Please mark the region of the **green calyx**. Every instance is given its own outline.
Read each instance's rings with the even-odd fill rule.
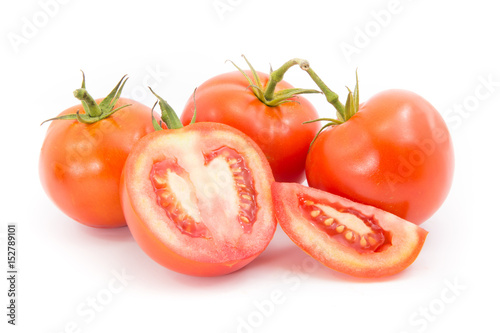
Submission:
[[[161,125],[162,122],[166,124],[167,129],[179,129],[183,127],[181,122],[174,110],[164,99],[153,91],[151,87],[149,87],[150,90],[158,100],[154,105],[152,109],[152,120],[155,131],[162,130],[164,129]],[[159,103],[161,111],[161,120],[159,124],[154,115],[154,107]],[[196,88],[193,93],[194,107],[194,112],[190,124],[194,123],[196,119],[196,105],[195,98]]]
[[[301,68],[307,72],[311,78],[317,85],[323,93],[329,103],[333,105],[336,110],[337,119],[329,118],[321,118],[305,122],[304,124],[321,121],[328,121],[318,132],[311,143],[311,146],[322,131],[331,126],[339,125],[347,121],[355,114],[359,111],[359,94],[358,75],[356,70],[356,84],[353,92],[347,86],[348,94],[345,105],[340,102],[338,94],[329,89],[326,85],[312,69],[308,65]]]
[[[288,69],[298,64],[301,68],[310,66],[306,60],[295,58],[288,61],[278,69],[273,71],[271,67],[269,80],[264,87],[256,71],[244,55],[242,55],[250,69],[253,77],[251,79],[244,71],[233,62],[231,62],[245,77],[249,83],[249,87],[257,98],[263,103],[268,106],[274,107],[287,102],[295,102],[292,98],[299,94],[314,93],[320,93],[320,91],[309,89],[293,88],[280,90],[276,92],[276,87],[279,82],[283,80],[284,75]]]
[[[114,108],[120,96],[124,86],[127,80],[126,75],[122,77],[118,83],[110,93],[98,104],[97,103],[88,92],[85,85],[85,75],[82,70],[83,79],[81,87],[73,92],[74,96],[81,101],[85,113],[80,113],[79,110],[74,114],[69,114],[45,120],[42,124],[49,121],[58,120],[77,120],[82,123],[91,124],[99,121],[108,117],[114,113],[122,109],[131,105],[131,104],[124,105],[118,108]]]

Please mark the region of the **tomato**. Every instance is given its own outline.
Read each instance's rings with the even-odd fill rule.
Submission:
[[[359,106],[359,111],[355,110],[343,121],[336,122],[320,133],[312,145],[306,161],[306,174],[309,185],[362,203],[374,206],[397,215],[416,224],[421,224],[432,216],[444,202],[451,187],[454,168],[454,157],[452,141],[447,126],[438,111],[426,100],[413,92],[402,90],[387,90],[377,94]]]
[[[427,231],[392,214],[371,206],[363,205],[327,192],[292,183],[275,183],[272,188],[273,198],[275,205],[278,222],[287,235],[305,252],[331,269],[357,277],[373,278],[395,274],[405,269],[414,262],[421,250],[427,235]]]
[[[305,180],[305,160],[310,143],[319,129],[319,124],[305,124],[301,123],[317,118],[318,114],[312,104],[301,95],[283,94],[288,91],[316,92],[311,90],[295,89],[285,81],[279,81],[276,85],[277,92],[274,96],[281,96],[281,104],[274,106],[262,96],[270,81],[270,75],[252,71],[243,71],[245,75],[236,71],[216,76],[208,80],[198,87],[196,93],[197,121],[204,121],[224,123],[240,130],[252,138],[263,151],[271,166],[275,179],[279,181],[301,182]],[[189,98],[181,117],[182,124],[187,124],[192,117],[194,108],[193,98]],[[253,81],[248,78],[253,75]],[[260,85],[260,92],[256,87]]]
[[[143,136],[153,131],[150,108],[138,102],[124,98],[119,98],[119,93],[111,95],[116,97],[113,111],[108,104],[107,110],[112,114],[95,122],[80,105],[76,105],[66,110],[60,114],[57,120],[53,120],[48,129],[41,149],[39,161],[39,174],[42,186],[53,202],[67,215],[73,219],[87,226],[106,228],[125,226],[126,222],[121,208],[119,194],[119,187],[121,172],[127,156],[136,142]],[[104,108],[103,99],[98,99],[95,103]],[[80,122],[75,117],[77,111],[80,118],[89,123]],[[125,106],[130,105],[117,112],[113,112]]]
[[[213,276],[225,274],[238,270],[252,261],[265,249],[272,238],[276,228],[271,191],[272,173],[268,163],[259,147],[245,134],[224,124],[212,123],[194,123],[188,126],[159,130],[146,136],[139,141],[128,157],[123,171],[121,187],[121,197],[123,209],[130,231],[139,245],[153,260],[170,269],[181,273],[198,276]]]

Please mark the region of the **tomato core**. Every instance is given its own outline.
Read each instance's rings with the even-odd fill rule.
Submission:
[[[391,245],[391,237],[390,233],[382,229],[374,216],[368,216],[353,208],[343,206],[337,203],[325,205],[320,203],[316,203],[313,199],[303,195],[298,195],[299,204],[303,216],[307,219],[312,222],[315,227],[324,232],[346,246],[353,248],[359,253],[368,253],[379,252]]]

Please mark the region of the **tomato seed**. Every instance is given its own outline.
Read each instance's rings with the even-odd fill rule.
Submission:
[[[320,210],[315,210],[310,213],[310,214],[313,218],[317,217],[320,213]]]
[[[327,218],[323,223],[327,226],[331,226],[333,224],[334,220],[333,218]]]
[[[373,246],[377,244],[379,242],[376,239],[371,236],[368,236],[368,241],[371,246]]]
[[[303,212],[315,225],[326,233],[331,237],[335,237],[341,242],[352,247],[358,252],[363,253],[376,251],[383,245],[387,243],[386,234],[376,221],[373,216],[367,216],[355,209],[348,207],[344,207],[340,205],[328,206],[338,212],[346,216],[345,225],[338,222],[344,220],[335,213],[331,216],[323,211],[325,204],[317,203],[310,199],[299,195],[298,200]],[[364,223],[363,227],[361,228],[355,223]],[[359,233],[358,229],[364,231]],[[367,228],[371,229],[368,233]]]

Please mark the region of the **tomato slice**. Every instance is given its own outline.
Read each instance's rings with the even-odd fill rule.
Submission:
[[[340,272],[359,277],[378,277],[390,275],[400,272],[412,264],[419,254],[427,235],[427,231],[390,213],[386,212],[374,207],[357,203],[330,193],[296,184],[288,183],[274,183],[272,189],[274,202],[278,221],[285,233],[304,251],[328,267]]]
[[[268,163],[262,152],[252,140],[241,132],[226,125],[211,123],[196,123],[180,129],[157,131],[141,139],[127,159],[122,176],[121,191],[122,204],[127,223],[134,237],[143,250],[156,261],[167,268],[190,275],[207,276],[226,274],[245,266],[260,254],[268,245],[277,227],[272,200],[271,185],[274,180]]]

